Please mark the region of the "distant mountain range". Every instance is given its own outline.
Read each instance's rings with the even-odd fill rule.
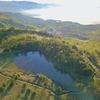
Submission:
[[[98,39],[100,36],[100,24],[93,25],[95,24],[87,25],[82,25],[78,23],[75,22],[55,20],[45,20],[38,18],[36,18],[24,15],[20,13],[6,12],[2,13],[0,13],[1,14],[0,17],[0,27],[8,27],[10,24],[10,26],[14,26],[20,28],[32,29],[36,28],[36,29],[44,31],[58,36],[68,37],[75,38],[82,40],[90,40],[88,39],[95,40],[100,40]]]

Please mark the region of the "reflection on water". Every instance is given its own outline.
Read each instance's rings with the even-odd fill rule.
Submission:
[[[70,76],[67,74],[66,75],[62,74],[59,70],[58,72],[53,65],[53,63],[47,61],[47,60],[44,55],[39,53],[40,52],[35,51],[37,52],[29,52],[25,54],[24,55],[20,54],[16,57],[13,59],[14,63],[16,64],[18,68],[23,69],[24,71],[36,74],[39,73],[43,74],[55,81],[59,83],[63,88],[65,88],[70,85],[72,84],[72,80]]]

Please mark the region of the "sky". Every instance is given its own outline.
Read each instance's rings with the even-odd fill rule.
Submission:
[[[53,6],[46,8],[42,9],[38,9],[28,10],[23,11],[24,13],[33,14],[39,15],[41,16],[37,16],[37,17],[45,19],[52,19],[66,21],[70,21],[77,22],[81,24],[90,24],[94,23],[95,24],[100,23],[100,0],[22,0],[25,1],[29,1],[45,4],[45,3],[50,4],[55,4],[59,6]],[[13,1],[11,0],[2,0],[5,1]],[[12,0],[15,1],[23,1],[21,0]]]

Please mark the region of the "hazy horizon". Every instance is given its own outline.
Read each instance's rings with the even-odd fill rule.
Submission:
[[[62,0],[56,1],[58,0],[47,0],[49,1],[45,0],[0,0],[1,1],[28,1],[35,2],[41,4],[51,4],[51,6],[45,8],[44,6],[44,8],[30,9],[26,9],[21,12],[23,13],[36,15],[40,15],[38,16],[34,16],[36,17],[44,19],[52,19],[57,20],[68,21],[77,22],[81,24],[96,24],[100,23],[100,1],[98,0],[91,0],[93,1],[87,0],[65,0],[67,1]]]

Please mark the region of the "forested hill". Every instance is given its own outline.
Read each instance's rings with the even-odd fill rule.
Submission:
[[[88,91],[88,89],[92,90],[91,95],[94,94],[92,95],[96,98],[91,100],[100,100],[98,99],[100,96],[100,60],[100,42],[87,41],[85,42],[78,40],[71,39],[67,39],[43,35],[42,37],[42,34],[45,34],[40,32],[41,35],[37,34],[39,32],[33,32],[28,30],[24,30],[12,28],[8,29],[1,29],[0,32],[0,43],[2,52],[0,54],[0,60],[3,59],[8,55],[8,57],[12,55],[12,54],[16,56],[17,55],[21,53],[24,53],[28,51],[38,51],[42,54],[44,54],[47,58],[47,59],[53,63],[55,68],[62,73],[66,74],[67,72],[77,84],[77,86],[81,87],[82,86],[80,85],[88,87],[83,91]],[[84,100],[86,100],[85,98]]]
[[[100,24],[99,24],[83,25],[75,22],[55,20],[45,20],[38,18],[31,17],[24,15],[20,13],[4,12],[4,13],[13,18],[21,22],[23,22],[27,24],[32,24],[36,26],[39,30],[43,30],[44,31],[52,34],[61,36],[66,37],[79,38],[77,39],[84,40],[90,40],[88,39],[92,40],[90,39],[94,40],[98,39],[99,40],[98,38],[100,34]]]
[[[34,26],[26,24],[23,23],[18,21],[13,18],[12,18],[9,16],[3,13],[0,13],[0,28],[5,28],[6,26],[6,28],[10,27],[14,26],[12,27],[21,28],[30,29],[34,29]]]

